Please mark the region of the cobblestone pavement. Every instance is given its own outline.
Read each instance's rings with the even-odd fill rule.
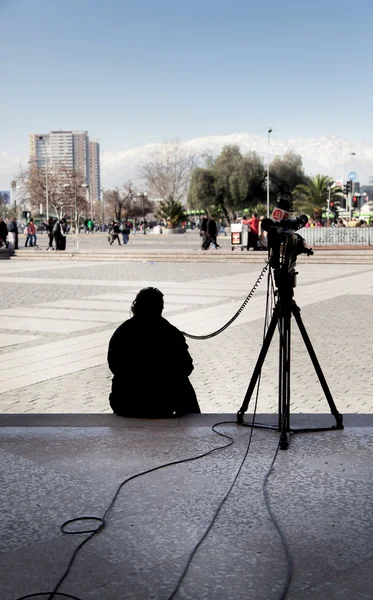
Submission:
[[[0,318],[0,411],[11,413],[107,412],[111,376],[106,364],[107,343],[114,329],[127,317],[131,301],[139,288],[148,285],[159,286],[165,294],[166,317],[184,331],[201,334],[216,330],[233,315],[255,282],[261,265],[245,264],[95,263],[4,262],[0,264],[2,314]],[[300,272],[295,297],[302,310],[302,316],[338,408],[343,413],[373,413],[373,384],[370,316],[373,287],[373,267],[361,265],[303,265],[298,268]],[[203,412],[236,412],[240,407],[262,343],[266,285],[263,281],[248,306],[230,328],[218,337],[205,341],[188,341],[195,367],[192,378]],[[292,411],[296,413],[328,413],[330,411],[295,323],[292,338]],[[258,409],[261,413],[277,411],[278,341],[275,337],[262,372]]]

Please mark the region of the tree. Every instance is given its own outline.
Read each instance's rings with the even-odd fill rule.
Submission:
[[[116,188],[113,190],[107,190],[105,193],[105,204],[106,212],[112,215],[115,219],[119,221],[124,217],[139,217],[147,214],[153,210],[153,204],[146,196],[140,201],[137,200],[137,194],[135,189],[131,180],[129,180],[123,184],[122,189]]]
[[[49,213],[59,218],[69,213],[74,214],[76,205],[78,214],[86,214],[89,210],[85,185],[85,180],[84,176],[81,172],[70,169],[61,164],[55,164],[52,169],[50,166],[39,168],[33,165],[26,169],[21,169],[16,178],[17,186],[21,189],[21,193],[28,198],[30,205],[31,211],[39,213],[41,203],[43,206],[43,213],[46,209],[46,179],[48,179],[48,195]]]
[[[196,164],[196,157],[194,153],[185,149],[179,141],[174,141],[170,143],[165,143],[155,149],[142,164],[140,167],[140,175],[144,180],[151,196],[157,198],[165,199],[172,198],[176,201],[181,201],[186,199],[187,192],[190,182],[192,172]]]
[[[158,218],[166,220],[168,228],[175,228],[179,222],[185,217],[185,211],[184,207],[181,202],[177,201],[171,197],[166,200],[160,201],[160,205],[156,215]]]
[[[191,208],[202,208],[211,213],[210,206],[216,214],[216,207],[220,207],[220,213],[224,214],[228,222],[235,217],[236,211],[245,208],[252,207],[265,200],[265,191],[264,187],[265,177],[265,171],[262,159],[256,152],[250,152],[243,156],[237,145],[227,145],[213,162],[210,157],[207,168],[197,168],[193,170],[188,199],[188,203]]]
[[[292,151],[288,151],[281,157],[278,156],[274,158],[270,165],[270,192],[272,199],[276,200],[279,195],[284,196],[290,199],[293,192],[296,186],[306,183],[306,176],[304,172],[301,156]]]
[[[338,187],[333,187],[333,181],[330,177],[319,174],[313,177],[308,178],[306,183],[298,185],[293,191],[294,207],[297,211],[311,215],[316,219],[320,218],[327,205],[329,194],[329,187],[330,191],[331,200],[335,200],[343,196],[342,190]]]

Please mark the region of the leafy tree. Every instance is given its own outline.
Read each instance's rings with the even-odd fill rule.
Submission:
[[[321,218],[323,211],[328,203],[329,189],[330,188],[331,201],[343,196],[342,190],[338,187],[333,187],[333,181],[330,177],[319,174],[315,176],[308,178],[306,183],[296,186],[293,192],[294,204],[294,208],[298,211],[311,215],[317,219]]]
[[[213,168],[195,168],[192,174],[188,195],[188,205],[193,209],[203,209],[208,210],[209,207],[217,202],[216,187],[215,189],[216,177]]]
[[[272,200],[276,200],[279,195],[280,195],[290,198],[296,186],[306,183],[307,178],[304,172],[301,156],[292,151],[288,151],[281,157],[278,156],[274,158],[270,165],[270,193],[272,197]]]
[[[265,179],[265,170],[261,157],[253,151],[243,156],[237,145],[229,145],[224,147],[220,155],[213,161],[210,156],[206,168],[197,168],[193,171],[189,190],[188,203],[191,208],[203,208],[208,212],[220,210],[229,222],[231,217],[235,216],[236,211],[254,205],[263,201],[265,197],[264,183]]]
[[[156,217],[166,220],[168,228],[172,229],[176,227],[179,222],[185,217],[185,211],[184,207],[181,202],[175,200],[171,197],[167,198],[169,199],[160,202],[159,208],[156,214]]]

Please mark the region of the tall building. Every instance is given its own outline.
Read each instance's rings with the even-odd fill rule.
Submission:
[[[101,198],[100,193],[101,184],[100,181],[100,147],[98,141],[89,141],[89,170],[90,192],[91,197],[92,201],[100,201]]]
[[[89,141],[88,131],[80,131],[68,130],[66,131],[51,131],[47,134],[37,133],[31,134],[29,139],[30,149],[30,164],[38,168],[43,168],[46,164],[50,166],[58,164],[65,166],[66,168],[78,171],[83,174],[85,183],[88,183],[90,194],[93,200],[100,200],[100,173],[99,144],[94,141]]]

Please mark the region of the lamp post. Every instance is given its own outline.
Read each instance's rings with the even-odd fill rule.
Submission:
[[[268,129],[268,133],[267,154],[267,218],[269,218],[270,214],[270,209],[269,205],[270,201],[270,185],[269,176],[270,172],[269,159],[270,137],[271,131],[272,133],[272,129],[270,126]]]
[[[138,192],[137,195],[138,199],[142,198],[143,217],[143,234],[146,235],[146,231],[145,214],[145,200],[147,197],[147,193],[142,193]]]
[[[86,189],[86,198],[87,204],[89,207],[90,214],[90,218],[92,221],[93,217],[92,211],[93,213],[92,206],[92,199],[90,193],[89,185],[85,183],[80,186]]]
[[[43,136],[39,136],[39,140],[43,143],[44,147],[45,157],[45,164],[46,184],[46,216],[47,222],[49,219],[49,191],[48,170],[48,157],[45,140]]]
[[[104,195],[105,190],[106,189],[102,188],[100,190],[101,195],[102,213],[102,222],[103,230],[105,230],[105,193]]]
[[[342,150],[342,192],[344,189],[344,170],[345,156],[344,147],[344,143],[343,141]],[[346,214],[348,211],[348,199],[346,196]],[[356,154],[355,152],[351,152],[347,155],[350,156],[355,156]]]
[[[75,179],[74,180],[74,202],[75,220],[74,218],[75,224],[75,232],[76,248],[76,252],[79,252],[79,221],[78,217],[77,200],[77,183]],[[70,188],[72,184],[64,184],[63,187],[66,188]]]

